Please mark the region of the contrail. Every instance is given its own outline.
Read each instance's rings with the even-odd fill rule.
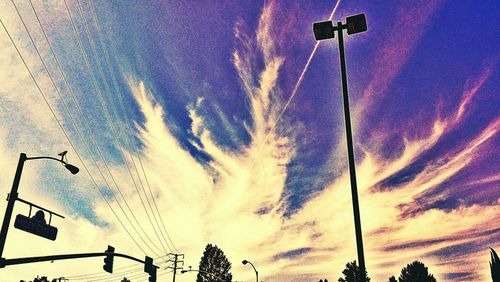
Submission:
[[[277,124],[287,109],[292,100],[296,94],[301,84],[309,66],[314,56],[319,45],[320,41],[318,41],[315,45],[301,73],[301,74],[294,87],[291,95],[287,101],[285,105],[278,116],[274,124],[269,132],[266,136],[265,140],[267,141],[267,139],[269,135],[275,128]],[[328,19],[328,20],[332,20],[335,13],[340,3],[340,0],[337,0],[337,1]]]

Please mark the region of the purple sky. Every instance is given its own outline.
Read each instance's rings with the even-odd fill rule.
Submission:
[[[32,1],[44,30],[40,26],[29,2],[15,1],[29,34],[11,1],[0,4],[0,16],[48,100],[46,105],[4,29],[0,34],[0,139],[2,188],[8,192],[19,152],[35,155],[53,155],[65,150],[82,172],[75,178],[41,163],[24,173],[32,186],[22,185],[28,195],[57,206],[70,219],[57,221],[62,239],[50,244],[40,239],[37,255],[76,251],[66,231],[80,225],[89,235],[73,234],[82,243],[76,249],[92,252],[112,243],[140,257],[168,252],[141,251],[142,238],[158,236],[165,246],[186,253],[186,264],[196,268],[206,243],[219,244],[233,263],[233,278],[250,282],[253,274],[238,262],[245,258],[257,264],[264,281],[317,281],[325,277],[335,282],[347,262],[356,259],[350,198],[337,40],[323,41],[316,49],[311,23],[328,19],[337,1],[161,1],[67,1],[71,21],[64,1]],[[353,14],[366,13],[369,31],[344,37],[367,268],[372,279],[383,281],[414,260],[422,260],[439,281],[488,281],[489,247],[499,249],[500,160],[499,71],[498,1],[424,1],[341,1],[333,15],[334,24]],[[78,270],[68,262],[48,267],[47,274],[71,277],[98,271],[95,261]],[[5,257],[34,255],[20,245],[21,231],[10,228]],[[0,270],[0,278],[28,279],[42,273],[38,266],[28,264],[25,278],[15,266]],[[168,228],[149,218],[159,211]],[[114,217],[104,199],[119,213]],[[32,37],[47,69],[33,47]],[[181,281],[193,280],[194,276],[183,275]],[[55,117],[68,134],[66,138]],[[169,230],[171,242],[163,237]]]

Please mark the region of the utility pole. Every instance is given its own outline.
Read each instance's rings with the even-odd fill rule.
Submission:
[[[167,269],[172,269],[173,271],[173,282],[177,281],[176,280],[176,276],[177,272],[178,269],[182,270],[183,269],[184,261],[184,254],[176,254],[171,253],[167,254],[170,256],[174,256],[173,261],[170,257],[167,261],[166,259],[166,262],[172,262],[172,266],[169,266],[165,268]],[[180,263],[182,263],[182,267],[178,267],[179,262]],[[180,256],[183,259],[179,259]]]
[[[176,280],[176,274],[178,258],[178,254],[174,254],[174,262],[173,277],[173,282],[177,281]]]

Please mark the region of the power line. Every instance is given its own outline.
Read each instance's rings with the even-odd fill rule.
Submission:
[[[92,77],[94,87],[100,99],[99,100],[105,112],[105,117],[111,128],[115,142],[119,145],[120,143],[117,137],[118,136],[108,108],[102,93],[97,86],[97,81],[89,62],[81,40],[81,37],[76,27],[68,5],[67,4],[66,0],[64,0],[67,11],[73,27],[73,30],[78,40],[80,49],[84,57],[88,69]],[[95,48],[95,44],[90,33],[87,22],[83,14],[79,0],[77,1],[80,14],[84,21],[84,25],[85,31],[89,39],[90,43],[97,65],[99,73],[104,83],[107,92],[111,95],[110,89],[101,68],[101,64]],[[120,194],[126,205],[136,222],[144,233],[149,241],[156,247],[154,243],[144,230],[127,203],[114,179],[110,171],[110,174]],[[119,150],[120,154],[126,165],[130,175],[134,180],[126,159],[122,151]],[[157,236],[165,252],[167,252],[153,225],[153,230]],[[113,106],[112,108],[115,118],[118,119],[115,108]],[[137,192],[140,196],[136,183],[133,181]],[[144,205],[141,198],[144,209]]]
[[[117,281],[113,279],[117,279],[125,277],[129,279],[131,279],[140,278],[146,275],[148,275],[148,273],[144,272],[144,269],[141,269],[134,272],[129,273],[128,275],[124,276],[124,274],[118,274],[116,275],[114,274],[107,277],[84,279],[88,282],[108,281]],[[162,271],[161,267],[158,271],[161,271],[165,275],[172,272],[173,271],[163,271]],[[157,277],[158,277],[162,275],[157,275]]]
[[[99,172],[103,178],[109,189],[112,191],[107,181],[94,158],[90,149],[85,139],[82,131],[78,124],[73,117],[66,104],[59,89],[56,84],[43,58],[40,53],[38,48],[31,35],[14,1],[11,0],[22,23],[42,63],[44,68],[48,75],[59,97],[63,104],[64,108],[70,117],[73,126],[74,126],[93,160]],[[94,144],[97,148],[103,159],[104,160],[99,148],[92,134],[91,136],[92,140]],[[75,97],[73,92],[71,90],[71,95],[75,102],[78,106],[78,102]],[[127,216],[119,203],[113,193],[113,197],[114,197],[123,213]],[[132,226],[139,235],[140,235],[137,231],[134,226]],[[68,89],[72,88],[67,84]],[[82,109],[78,108],[80,111]],[[144,244],[146,242],[143,240]]]
[[[169,270],[171,271],[166,271],[165,273],[165,271],[157,275],[157,277],[161,277],[173,272],[173,270]],[[138,281],[144,282],[149,280],[147,279],[143,279],[145,280],[140,280]]]
[[[117,82],[114,72],[113,67],[112,69],[106,46],[104,43],[100,25],[95,9],[93,2],[93,0],[90,0],[91,8],[95,25],[104,54],[108,69],[111,74],[114,89],[117,94],[122,113],[126,116],[126,113],[121,93],[118,89]],[[120,129],[122,130],[122,134],[127,137],[126,138],[130,147],[132,148],[136,156],[139,160],[140,165],[144,176],[156,210],[166,234],[173,248],[178,252],[179,251],[174,244],[166,228],[162,217],[157,206],[155,198],[152,192],[151,187],[149,183],[145,169],[144,169],[140,155],[138,154],[138,150],[134,143],[130,141],[130,136],[123,133],[123,129],[120,124]],[[165,238],[152,209],[148,199],[148,203],[156,223],[164,240],[165,240],[168,246],[168,242]],[[131,155],[130,155],[138,176],[145,195],[147,199],[146,191],[145,190],[135,164]],[[130,122],[126,117],[126,125],[130,131],[131,128],[129,121]]]
[[[134,269],[117,272],[113,272],[113,274],[106,273],[102,273],[102,272],[98,275],[84,277],[76,278],[66,277],[67,279],[79,281],[100,281],[113,279],[117,279],[117,278],[126,276],[129,278],[134,278],[134,274],[137,277],[143,276],[148,274],[144,272],[144,267],[142,266]]]
[[[62,125],[47,99],[45,95],[41,89],[32,72],[24,59],[17,46],[13,40],[8,30],[0,18],[0,21],[16,51],[21,59],[30,76],[37,88],[43,99],[49,108],[50,111],[54,117],[57,123],[63,132],[65,136],[73,150],[77,155],[88,174],[95,186],[98,190],[101,196],[113,213],[118,220],[129,236],[143,253],[147,254],[132,236],[118,216],[107,199],[106,198],[96,182],[82,158],[76,149],[74,145],[66,131]]]
[[[112,131],[115,142],[119,143],[114,125],[110,116],[109,111],[101,91],[98,86],[97,80],[93,72],[89,62],[89,59],[83,47],[80,34],[77,29],[72,16],[68,5],[67,4],[66,0],[64,0],[67,12],[72,25],[73,31],[77,39],[79,47],[82,53],[86,66],[90,73],[94,88],[99,97],[99,101],[104,111],[106,120],[109,124]],[[152,245],[159,249],[154,243],[144,230],[142,226],[131,209],[113,175],[109,169],[107,163],[99,149],[97,146],[106,167],[117,190],[132,216],[141,230],[145,235]],[[143,240],[141,235],[136,229],[134,225],[126,213],[124,213],[126,217],[129,222],[133,227],[141,238]],[[122,158],[125,162],[133,180],[133,177],[124,156],[122,151],[118,150]],[[91,39],[90,34],[89,35],[89,39]],[[100,73],[101,71],[100,67],[99,69]],[[98,65],[99,68],[99,62]]]
[[[66,278],[74,280],[79,280],[86,279],[89,277],[97,276],[101,276],[103,275],[102,270],[101,272],[97,272],[93,273],[83,274],[71,276],[66,276]],[[113,269],[114,271],[119,270],[123,270],[128,268],[137,267],[141,264],[141,268],[139,269],[143,269],[142,265],[143,264],[138,262],[127,266],[125,266],[118,268]],[[156,257],[155,260],[161,259],[169,256],[173,254],[168,254],[158,257]],[[104,273],[104,275],[110,275],[108,274]],[[164,264],[165,262],[160,263],[160,264]],[[119,273],[115,273],[113,274],[117,274]]]

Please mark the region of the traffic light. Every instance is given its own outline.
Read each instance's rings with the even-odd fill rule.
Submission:
[[[115,248],[111,246],[108,245],[108,247],[106,251],[105,252],[109,254],[104,258],[104,263],[103,270],[104,270],[109,273],[112,273],[113,271],[113,266],[114,252]]]
[[[150,275],[148,276],[150,276],[148,281],[151,282],[156,282],[156,278],[157,270],[156,266],[153,265],[153,259],[150,257],[146,256],[145,259],[144,267],[144,271]]]

